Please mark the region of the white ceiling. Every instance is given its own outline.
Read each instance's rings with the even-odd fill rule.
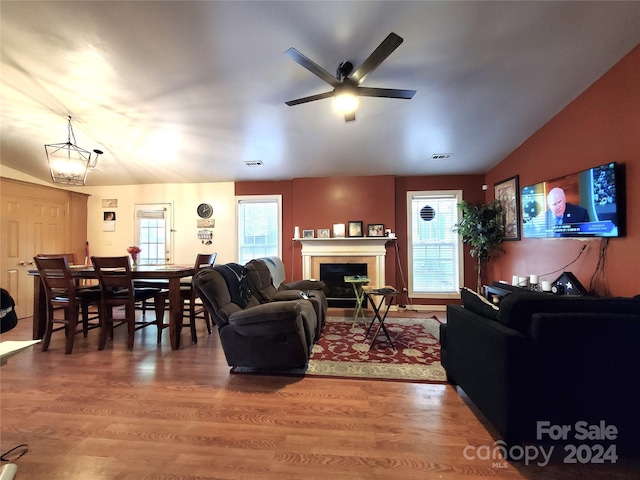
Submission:
[[[71,115],[78,147],[104,150],[96,170],[89,172],[88,185],[176,182],[206,182],[353,175],[426,175],[483,173],[502,160],[640,42],[640,2],[424,2],[370,1],[344,2],[154,1],[19,2],[1,1],[1,163],[46,181],[49,177],[43,145],[67,140],[67,115]],[[283,54],[292,46],[332,74],[342,61],[350,60],[357,67],[391,31],[404,38],[404,43],[366,79],[362,86],[418,90],[412,100],[362,98],[355,122],[347,123],[331,109],[330,99],[290,107],[283,102],[331,90],[330,86]],[[454,153],[449,160],[429,161],[433,153]],[[265,166],[252,169],[243,162],[261,160]]]

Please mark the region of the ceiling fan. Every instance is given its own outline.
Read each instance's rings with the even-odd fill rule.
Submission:
[[[288,106],[292,106],[332,97],[338,97],[344,94],[349,94],[355,97],[359,96],[410,99],[416,94],[415,90],[390,89],[366,87],[359,86],[404,40],[395,33],[390,33],[368,58],[352,73],[353,69],[352,63],[347,61],[342,63],[337,70],[336,76],[334,76],[292,47],[284,53],[290,58],[335,88],[331,91],[285,102]],[[355,121],[355,108],[351,111],[344,112],[345,122]]]

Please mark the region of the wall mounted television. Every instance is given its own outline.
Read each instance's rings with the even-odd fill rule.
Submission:
[[[522,208],[523,238],[558,238],[620,237],[625,235],[625,225],[624,165],[612,162],[579,172],[539,183],[523,187],[521,201]]]

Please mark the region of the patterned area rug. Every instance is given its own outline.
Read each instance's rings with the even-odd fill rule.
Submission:
[[[379,379],[428,383],[446,383],[446,374],[440,363],[439,320],[434,316],[425,319],[411,318],[386,318],[385,325],[396,349],[394,350],[381,329],[371,349],[370,347],[378,322],[366,338],[366,328],[361,321],[354,324],[350,318],[336,317],[328,317],[322,337],[313,348],[306,375],[351,378]]]

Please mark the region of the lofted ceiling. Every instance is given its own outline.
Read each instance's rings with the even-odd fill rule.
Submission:
[[[104,150],[96,170],[90,171],[86,185],[274,180],[304,177],[364,175],[429,175],[483,173],[507,156],[640,42],[640,2],[533,2],[267,1],[132,1],[38,2],[0,1],[1,37],[1,164],[46,181],[50,179],[43,145],[67,140],[67,118],[70,114],[78,147]],[[405,40],[364,82],[362,86],[418,90],[412,100],[361,98],[356,122],[346,123],[326,99],[290,107],[285,101],[325,92],[332,88],[283,53],[292,46],[332,74],[347,59],[357,67],[393,31]],[[453,153],[450,158],[431,160],[433,154]],[[249,167],[244,162],[262,161],[263,167]]]

